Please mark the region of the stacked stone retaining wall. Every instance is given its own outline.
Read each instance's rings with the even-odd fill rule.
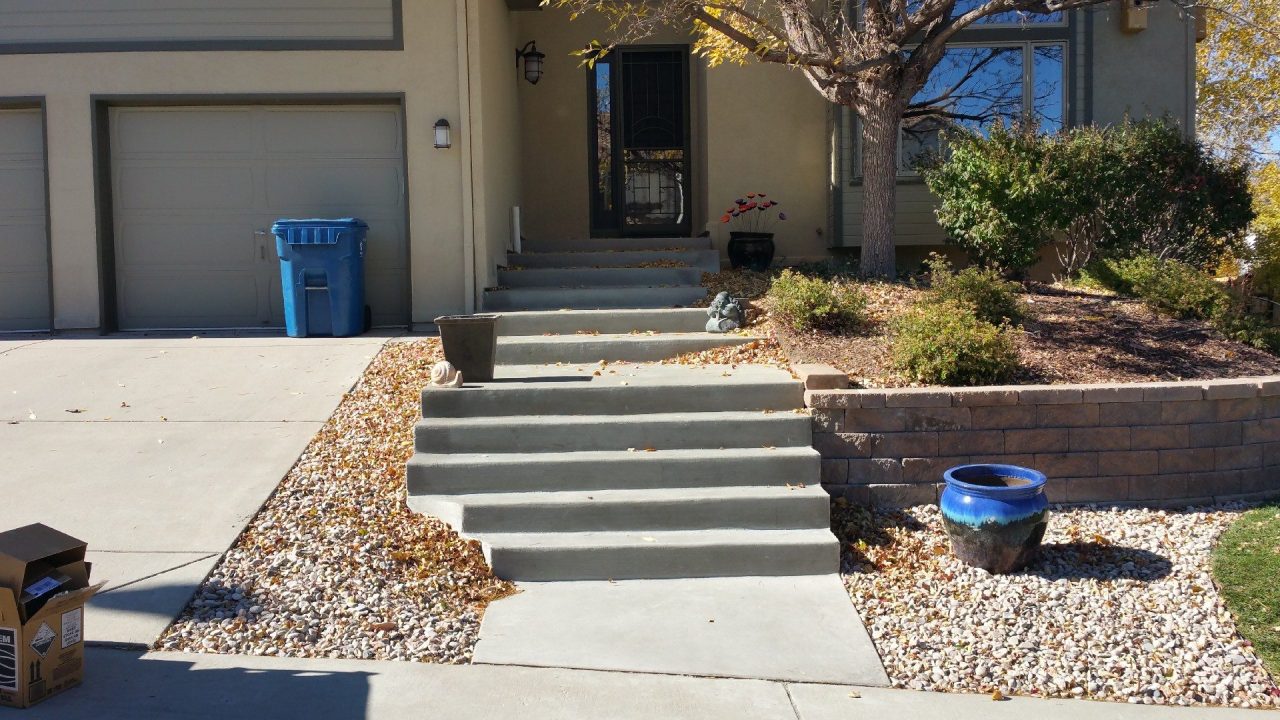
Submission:
[[[861,503],[895,507],[936,501],[944,469],[961,463],[996,462],[1034,467],[1049,476],[1048,494],[1055,503],[1114,503],[1171,506],[1280,496],[1280,375],[1260,378],[1165,383],[857,390],[853,389],[816,389],[805,392],[814,423],[814,446],[822,456],[822,484],[831,492]]]

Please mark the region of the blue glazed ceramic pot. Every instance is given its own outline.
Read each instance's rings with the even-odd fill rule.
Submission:
[[[975,464],[954,467],[944,472],[945,488],[939,501],[944,523],[954,554],[967,564],[995,573],[1009,573],[1025,567],[1035,556],[1047,527],[1049,502],[1043,491],[1047,477],[1038,471],[1013,465]]]

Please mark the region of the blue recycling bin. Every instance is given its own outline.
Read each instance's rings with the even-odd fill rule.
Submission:
[[[344,337],[359,335],[366,330],[364,279],[363,269],[368,225],[358,218],[337,219],[281,219],[271,226],[280,260],[287,334],[291,337],[325,336]]]

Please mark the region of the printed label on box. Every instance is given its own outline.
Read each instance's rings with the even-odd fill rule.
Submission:
[[[61,615],[62,636],[61,645],[63,650],[79,643],[83,640],[82,632],[83,622],[83,608],[77,608]]]
[[[16,692],[18,688],[18,656],[16,644],[17,638],[17,629],[0,628],[0,690]]]
[[[57,636],[47,623],[42,623],[40,628],[31,639],[30,645],[43,659],[47,654]]]

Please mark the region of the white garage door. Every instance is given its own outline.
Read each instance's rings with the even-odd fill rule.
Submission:
[[[48,252],[43,145],[43,125],[40,110],[0,110],[0,331],[47,330],[50,326]]]
[[[267,107],[113,108],[110,117],[118,323],[121,329],[168,328],[244,328],[281,327],[284,323],[281,284],[271,225],[278,218],[360,217],[370,225],[366,262],[366,301],[372,308],[375,325],[404,325],[408,317],[402,128],[398,106],[271,106]]]

